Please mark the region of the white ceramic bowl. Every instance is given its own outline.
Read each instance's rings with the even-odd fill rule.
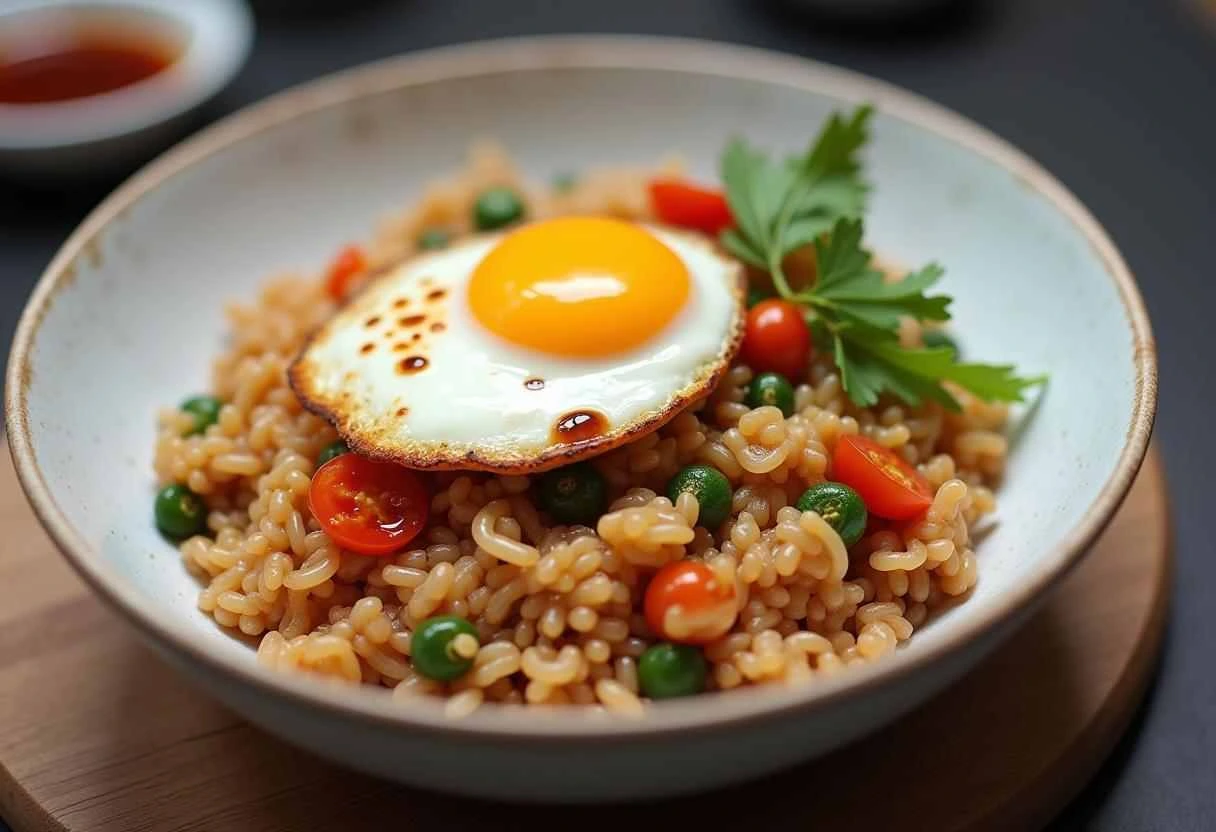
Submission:
[[[100,30],[115,29],[134,35],[145,33],[155,42],[165,42],[181,50],[176,60],[165,70],[135,84],[95,96],[45,104],[17,105],[0,103],[0,164],[11,174],[33,176],[91,171],[146,159],[169,142],[188,114],[209,100],[233,78],[247,58],[252,41],[253,18],[243,0],[5,0],[0,3],[0,44],[12,50],[58,19],[66,24]]]
[[[1118,506],[1145,452],[1155,406],[1155,361],[1148,321],[1131,276],[1101,227],[1064,188],[1026,157],[986,131],[920,98],[842,70],[750,49],[678,40],[604,37],[531,39],[455,47],[381,63],[286,93],[210,129],[147,168],[97,209],[52,262],[22,319],[8,370],[7,410],[12,448],[23,483],[43,522],[80,574],[173,664],[239,712],[291,741],[368,772],[424,786],[499,797],[572,800],[643,797],[704,788],[766,772],[825,751],[897,717],[964,672],[1029,614],[1078,559]],[[1024,371],[1051,373],[1050,387],[1016,441],[995,529],[979,547],[980,581],[971,599],[941,615],[887,660],[806,687],[742,691],[658,704],[638,723],[591,717],[580,711],[509,713],[486,707],[461,722],[447,722],[436,703],[393,704],[382,690],[352,689],[260,669],[249,646],[224,634],[194,606],[199,587],[152,526],[150,461],[155,410],[206,384],[209,364],[225,333],[221,307],[230,298],[249,298],[268,274],[293,267],[316,268],[340,243],[365,236],[381,216],[415,197],[426,181],[460,162],[470,138],[495,134],[537,178],[594,164],[646,161],[677,149],[708,179],[726,138],[741,131],[772,148],[800,149],[828,111],[864,101],[878,107],[868,159],[874,182],[870,240],[884,255],[907,264],[939,259],[948,269],[944,285],[956,298],[957,330],[970,356],[1015,361]]]

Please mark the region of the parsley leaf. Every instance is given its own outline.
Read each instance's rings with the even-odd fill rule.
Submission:
[[[942,382],[950,382],[985,400],[1017,401],[1042,378],[1020,379],[1010,366],[958,362],[953,349],[904,349],[898,335],[901,318],[910,317],[920,322],[949,320],[950,296],[929,294],[944,272],[934,263],[891,283],[873,264],[871,253],[864,248],[862,215],[869,189],[862,176],[859,154],[868,137],[871,108],[862,106],[847,116],[833,113],[804,155],[776,162],[741,139],[730,141],[722,159],[721,172],[727,201],[736,224],[721,235],[722,246],[739,259],[770,274],[780,297],[805,306],[816,344],[833,353],[848,397],[859,406],[871,406],[886,392],[914,405],[933,400],[953,410],[960,404]],[[789,285],[781,266],[787,254],[809,245],[815,247],[817,278],[812,288],[796,293]]]
[[[950,318],[948,309],[951,299],[947,296],[926,296],[925,291],[943,275],[943,269],[934,263],[895,282],[888,282],[882,273],[870,266],[872,255],[860,245],[864,228],[860,221],[839,220],[826,242],[821,237],[814,240],[818,269],[817,283],[812,291],[798,295],[798,299],[844,320],[871,325],[880,329],[896,330],[901,316],[910,316],[920,320],[944,321]]]
[[[759,268],[766,268],[768,260],[767,250],[772,246],[772,232],[780,201],[792,186],[794,178],[791,171],[779,166],[771,165],[765,157],[751,149],[742,140],[736,139],[729,144],[723,158],[722,177],[727,189],[727,197],[737,228],[724,231],[721,241],[735,256]]]
[[[934,400],[954,411],[961,409],[957,400],[940,382],[948,380],[986,401],[1022,401],[1026,390],[1045,381],[1042,377],[1020,378],[1012,366],[958,362],[952,348],[907,349],[900,345],[896,336],[889,339],[859,338],[847,328],[836,337],[836,358],[842,372],[842,381],[854,402],[864,407],[874,404],[882,392],[888,391],[914,406],[925,400]]]
[[[931,399],[955,411],[961,406],[941,382],[949,381],[985,400],[1020,401],[1027,389],[1042,382],[1042,378],[1024,379],[1017,376],[1013,366],[958,362],[955,351],[949,348],[909,349],[901,345],[898,334],[900,318],[907,316],[919,320],[948,320],[949,297],[924,294],[944,273],[940,267],[933,264],[890,284],[871,264],[871,254],[862,247],[863,228],[861,221],[840,219],[827,239],[814,240],[819,270],[818,281],[812,290],[791,297],[812,307],[821,328],[828,334],[846,393],[859,406],[871,406],[887,391],[914,406]]]
[[[738,138],[730,142],[723,157],[721,173],[727,200],[737,226],[723,233],[721,240],[725,248],[739,259],[770,272],[784,295],[789,289],[780,261],[789,253],[808,244],[831,229],[837,218],[861,216],[869,187],[861,180],[857,154],[867,139],[871,108],[861,106],[848,119],[833,113],[805,155],[776,163]]]

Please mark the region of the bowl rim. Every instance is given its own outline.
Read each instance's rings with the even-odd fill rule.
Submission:
[[[220,91],[240,71],[251,51],[255,29],[252,13],[244,0],[175,0],[170,4],[157,0],[11,0],[0,12],[0,27],[10,18],[43,14],[86,15],[94,12],[131,18],[130,29],[153,28],[164,23],[182,28],[184,36],[182,51],[164,70],[128,86],[78,99],[25,105],[0,104],[0,113],[6,126],[0,129],[0,148],[11,151],[43,150],[84,145],[137,132],[172,119],[198,107]]]
[[[1147,312],[1130,271],[1104,229],[1076,197],[1032,159],[986,129],[926,98],[852,71],[768,50],[698,39],[623,35],[549,35],[481,41],[431,49],[371,63],[286,90],[223,119],[150,163],[100,204],[70,236],[43,273],[20,319],[7,370],[5,408],[10,447],[18,477],[40,521],[76,572],[143,635],[173,657],[319,716],[333,714],[381,729],[395,727],[445,741],[523,743],[659,741],[677,734],[714,731],[793,716],[807,717],[856,696],[897,683],[1020,619],[1052,584],[1075,566],[1121,504],[1145,456],[1156,412],[1157,368],[1155,347]],[[958,625],[919,651],[905,651],[811,685],[762,687],[743,695],[698,697],[654,704],[640,720],[609,718],[594,712],[542,708],[480,709],[459,721],[445,717],[441,703],[422,698],[404,708],[384,691],[331,685],[296,674],[276,672],[240,658],[220,642],[202,638],[180,619],[158,618],[140,602],[140,592],[93,553],[53,498],[40,469],[30,435],[27,407],[31,354],[41,323],[60,290],[71,283],[74,263],[104,228],[147,194],[200,161],[250,137],[309,114],[381,93],[426,83],[512,71],[564,69],[642,69],[741,79],[806,90],[844,101],[872,103],[879,112],[917,126],[997,164],[1050,203],[1082,233],[1118,291],[1132,339],[1136,383],[1126,438],[1113,471],[1084,515],[1023,583],[1011,589],[984,616]]]

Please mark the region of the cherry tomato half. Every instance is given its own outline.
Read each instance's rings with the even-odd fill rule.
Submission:
[[[334,300],[342,301],[348,292],[355,278],[367,270],[369,261],[360,246],[350,245],[341,250],[329,266],[326,276],[326,291]]]
[[[737,616],[734,586],[722,584],[707,565],[696,561],[680,560],[666,565],[655,574],[647,588],[644,599],[644,612],[649,627],[657,635],[669,641],[690,644],[706,644],[725,634],[733,624]],[[677,620],[669,620],[668,612],[677,608],[679,613]]]
[[[748,310],[741,353],[742,360],[756,373],[777,372],[795,385],[805,375],[811,355],[811,336],[802,307],[789,301],[775,298],[761,301]]]
[[[667,224],[688,228],[715,235],[733,224],[733,219],[725,198],[720,191],[704,188],[675,179],[659,179],[649,182],[649,191],[653,207],[660,220]]]
[[[316,470],[308,493],[311,510],[329,536],[341,547],[360,554],[379,556],[398,552],[422,530],[428,516],[430,500],[426,489],[416,472],[391,463],[374,461],[350,452],[332,459]]]
[[[831,462],[832,478],[850,486],[861,496],[870,512],[881,517],[894,520],[906,520],[923,514],[932,504],[933,492],[929,483],[916,469],[894,452],[863,436],[845,435],[837,440]]]

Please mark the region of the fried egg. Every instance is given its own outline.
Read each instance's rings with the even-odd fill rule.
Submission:
[[[469,469],[521,474],[542,471],[596,454],[657,429],[686,406],[708,394],[737,351],[742,333],[744,283],[741,265],[695,235],[604,217],[567,217],[534,222],[503,234],[472,238],[404,262],[373,281],[315,334],[290,369],[290,382],[306,407],[328,418],[351,447],[363,454],[420,469]]]

